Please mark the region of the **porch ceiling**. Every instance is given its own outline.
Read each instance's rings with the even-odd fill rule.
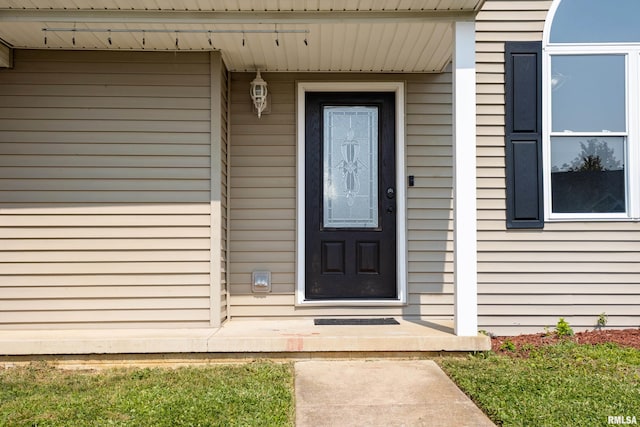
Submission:
[[[189,51],[220,50],[229,69],[233,71],[251,71],[257,69],[269,71],[440,72],[451,59],[453,41],[451,23],[455,21],[472,20],[484,0],[172,0],[0,0],[0,39],[13,48],[106,50]]]

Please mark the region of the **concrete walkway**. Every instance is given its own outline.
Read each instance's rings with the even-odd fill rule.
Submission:
[[[466,426],[481,427],[494,425],[432,360],[368,360],[334,361],[323,360],[319,361],[303,361],[295,363],[296,417],[296,426],[300,427],[405,426]]]

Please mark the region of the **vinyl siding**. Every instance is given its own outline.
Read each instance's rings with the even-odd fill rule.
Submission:
[[[554,326],[562,316],[576,329],[594,328],[600,313],[605,312],[609,317],[608,325],[614,327],[638,327],[638,304],[640,300],[640,228],[636,222],[592,222],[546,223],[543,230],[505,230],[504,98],[504,41],[542,40],[542,33],[550,1],[501,1],[487,0],[477,18],[478,146],[478,197],[479,327],[498,334],[516,334],[524,332],[541,332],[545,326]]]
[[[252,112],[248,91],[253,74],[233,73],[231,80],[232,99],[231,106],[231,227],[232,231],[230,276],[231,318],[282,318],[312,316],[358,316],[389,315],[409,318],[453,316],[451,201],[452,195],[451,76],[449,72],[441,74],[413,75],[304,74],[267,73],[262,75],[268,83],[272,110],[260,119]],[[295,82],[299,80],[312,81],[347,81],[372,80],[407,81],[406,122],[407,174],[415,176],[415,187],[408,188],[409,305],[405,307],[378,308],[356,307],[295,307],[296,132],[295,125]],[[272,294],[254,296],[251,291],[251,271],[263,269],[272,271]]]
[[[68,328],[167,327],[209,326],[210,322],[210,98],[209,54],[15,51],[14,69],[0,71],[0,327],[4,329]]]

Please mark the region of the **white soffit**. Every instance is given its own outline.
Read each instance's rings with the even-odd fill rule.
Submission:
[[[252,71],[258,68],[269,71],[441,72],[451,59],[453,41],[451,23],[458,20],[472,20],[484,0],[154,0],[0,0],[0,39],[14,48],[47,49],[198,51],[220,50],[227,67],[233,71]],[[288,30],[304,31],[287,34]],[[267,30],[274,33],[255,33]],[[77,31],[52,31],[56,29]]]

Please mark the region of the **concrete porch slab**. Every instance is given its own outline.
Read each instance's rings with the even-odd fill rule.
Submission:
[[[451,351],[482,351],[490,349],[490,338],[483,335],[471,337],[458,337],[453,334],[453,322],[448,320],[430,320],[410,321],[398,319],[400,325],[363,325],[351,326],[337,325],[315,326],[312,319],[278,321],[230,321],[209,339],[209,352],[241,351],[246,352],[428,352]]]
[[[207,341],[218,329],[140,329],[66,330],[20,330],[0,331],[0,355],[45,355],[68,354],[119,354],[192,352],[207,352]]]
[[[286,354],[309,353],[347,353],[354,352],[373,353],[463,351],[481,351],[490,349],[490,340],[488,336],[460,337],[454,335],[452,320],[432,320],[410,321],[399,319],[400,325],[315,326],[312,319],[248,321],[233,320],[218,328],[184,329],[116,329],[94,330],[22,330],[0,331],[0,355],[113,354],[194,353],[265,353]]]

